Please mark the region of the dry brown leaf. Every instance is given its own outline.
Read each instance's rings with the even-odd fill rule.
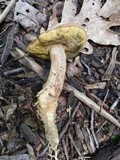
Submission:
[[[119,25],[120,25],[120,0],[113,0],[115,1],[111,0],[107,0],[106,2],[98,13],[98,15],[104,17],[105,18],[109,18],[110,21],[115,22]]]
[[[68,21],[69,22],[73,22],[83,26],[86,31],[88,36],[88,40],[91,40],[96,43],[106,45],[110,45],[108,44],[115,45],[120,45],[120,42],[117,34],[113,33],[108,30],[111,26],[119,25],[119,23],[114,23],[100,16],[98,16],[98,12],[100,13],[104,6],[101,9],[101,2],[98,0],[84,0],[80,13],[76,16],[75,15],[75,2],[74,4],[72,0],[67,0],[69,1],[65,1],[63,13],[64,17],[63,15],[62,23],[66,22],[66,20],[64,20],[68,14],[65,15],[66,10],[67,11],[70,11],[72,15]],[[89,54],[92,50],[92,46],[91,46],[87,44],[86,49],[87,47]],[[115,4],[115,2],[111,1],[112,4],[113,2],[114,6],[118,1],[117,0]],[[112,12],[111,10],[111,14],[112,16]],[[72,9],[72,13],[71,11]],[[114,10],[113,11],[114,13]],[[86,50],[85,51],[86,53]]]
[[[14,20],[19,23],[26,29],[30,29],[35,31],[36,32],[40,27],[41,29],[41,25],[46,19],[46,15],[43,14],[36,9],[34,7],[27,3],[22,1],[23,0],[19,0],[16,4],[14,14]]]
[[[108,29],[112,26],[116,26],[120,25],[119,21],[114,21],[114,22],[110,20],[103,18],[106,11],[106,4],[110,1],[113,6],[119,5],[117,4],[120,3],[119,0],[114,0],[116,1],[109,0],[103,7],[100,0],[84,0],[83,3],[80,13],[78,15],[74,15],[76,14],[76,2],[72,0],[66,0],[64,4],[63,12],[62,15],[62,19],[61,23],[58,24],[55,18],[50,20],[49,29],[63,24],[72,23],[79,24],[77,25],[83,26],[83,27],[86,31],[87,32],[88,40],[91,40],[96,43],[104,45],[113,45],[117,46],[120,45],[120,42],[117,34],[114,33],[109,30]],[[93,47],[87,42],[85,49],[81,52],[88,54],[92,53],[93,51]],[[114,11],[115,13],[115,9],[114,9],[112,10],[111,10],[110,14],[107,15],[110,16],[113,20],[113,14],[115,17]],[[117,11],[116,15],[118,18],[119,12],[119,7],[117,7]],[[109,8],[109,5],[108,6]],[[110,7],[111,9],[111,6]]]

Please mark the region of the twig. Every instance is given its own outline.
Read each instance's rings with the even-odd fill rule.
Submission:
[[[49,144],[47,144],[41,152],[39,157],[38,160],[41,156],[42,158],[49,149]]]
[[[100,107],[103,108],[103,106],[107,98],[109,91],[109,89],[107,89],[107,91],[103,101]]]
[[[75,56],[74,64],[75,66],[78,65],[78,67],[83,69],[83,67],[80,61],[80,57],[78,55],[76,58]]]
[[[72,91],[74,92],[74,96],[84,103],[85,104],[90,108],[94,110],[96,112],[101,115],[106,119],[115,125],[119,128],[120,128],[120,123],[112,116],[102,108],[100,110],[100,106],[99,106],[93,101],[84,94],[68,84],[67,83],[64,87],[65,90],[69,92]]]
[[[67,147],[63,138],[62,143],[63,147],[66,159],[67,160],[69,160],[68,152]]]
[[[113,103],[110,107],[110,110],[113,111],[118,103],[119,103],[120,99],[120,97],[118,97]],[[105,120],[96,132],[96,133],[100,132],[100,131],[107,122],[107,120]]]
[[[106,82],[98,82],[100,83],[90,84],[86,84],[85,87],[87,89],[104,89],[106,85]]]
[[[104,121],[104,123],[103,121],[101,125],[96,132],[96,134],[98,134],[106,123],[107,123],[107,120]]]
[[[116,61],[116,65],[120,65],[120,62],[118,61]]]
[[[4,34],[5,32],[6,34],[6,32],[9,28],[9,27],[13,26],[13,23],[10,23],[6,24],[6,26],[0,33],[1,38]]]
[[[11,1],[8,5],[0,16],[0,22],[1,24],[10,11],[15,4],[16,2],[16,0],[11,0]]]
[[[60,132],[59,140],[60,139],[61,140],[63,136],[66,132],[70,124],[71,120],[72,119],[73,119],[80,105],[80,101],[78,104],[74,109],[72,113],[70,118],[68,120],[65,125]]]
[[[69,133],[69,137],[73,145],[77,152],[80,157],[81,160],[85,160],[84,159],[81,154],[73,139],[72,135]]]
[[[84,152],[83,154],[86,155],[90,153],[91,153],[92,155],[93,151],[90,144],[90,139],[87,131],[86,128],[85,124],[86,122],[84,120],[84,127],[81,128],[84,138],[84,142],[85,142],[87,148]]]
[[[89,66],[82,60],[81,59],[82,64],[87,68],[88,74],[89,75],[91,75],[91,72]]]
[[[108,67],[102,78],[102,80],[109,80],[111,77],[111,75],[115,66],[116,62],[116,59],[118,52],[116,47],[114,47],[112,52],[112,56]]]
[[[93,109],[91,112],[91,117],[90,126],[91,124],[90,129],[92,134],[96,145],[96,148],[99,148],[99,144],[96,136],[94,130],[94,115],[95,113]]]
[[[91,150],[92,152],[90,153],[95,153],[96,150],[94,142],[93,137],[91,134],[89,129],[87,125],[85,127],[89,137],[89,144],[91,148]]]
[[[21,41],[20,41],[18,37],[15,37],[14,40],[17,44],[17,46],[25,52],[27,52],[27,46]]]
[[[110,110],[114,110],[118,103],[119,103],[120,99],[120,97],[118,97],[113,103],[110,107]]]
[[[89,95],[96,100],[97,100],[97,103],[100,107],[102,104],[103,103],[103,105],[107,108],[109,108],[109,106],[105,103],[101,102],[103,101],[102,100],[92,93]]]
[[[78,123],[76,124],[75,125],[75,132],[77,137],[81,143],[83,148],[85,151],[88,150],[88,149],[84,140],[84,136],[81,128],[80,129],[80,124]]]

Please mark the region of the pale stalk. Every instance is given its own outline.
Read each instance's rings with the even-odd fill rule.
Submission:
[[[64,79],[65,75],[66,67],[66,57],[63,45],[53,45],[50,50],[51,67],[49,75],[47,81],[43,87],[43,89],[38,93],[37,98],[38,96],[37,104],[37,108],[42,120],[44,124],[45,131],[47,136],[47,138],[51,147],[54,151],[57,151],[57,148],[59,141],[57,128],[55,123],[56,113],[57,104],[58,98],[63,88]]]

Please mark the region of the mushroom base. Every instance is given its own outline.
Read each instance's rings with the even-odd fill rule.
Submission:
[[[37,94],[38,99],[36,104],[37,104],[38,113],[40,116],[44,124],[44,126],[47,138],[52,149],[52,151],[53,149],[56,153],[58,144],[59,143],[58,132],[55,122],[56,115],[56,111],[58,98],[62,90],[64,81],[65,74],[66,68],[66,56],[64,50],[64,46],[62,45],[53,45],[50,50],[51,66],[51,67],[47,82],[44,85],[42,90]]]

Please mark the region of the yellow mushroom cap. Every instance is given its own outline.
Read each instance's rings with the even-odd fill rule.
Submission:
[[[52,45],[59,44],[63,45],[65,48],[66,58],[69,59],[75,57],[84,46],[86,42],[87,38],[86,33],[83,28],[80,27],[76,25],[72,25],[72,24],[70,25],[63,25],[48,31],[42,34],[33,42],[28,45],[27,50],[29,53],[41,58],[46,59],[50,59],[49,52]]]

